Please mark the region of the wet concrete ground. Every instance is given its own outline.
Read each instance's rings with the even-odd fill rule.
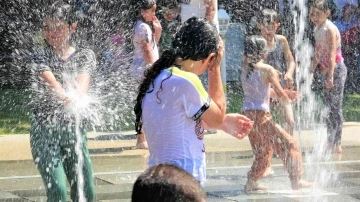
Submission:
[[[253,157],[248,139],[239,141],[220,131],[216,134],[205,136],[205,140],[207,156],[207,182],[205,187],[208,197],[207,201],[259,201],[264,202],[277,201],[314,201],[318,202],[335,201],[347,202],[360,201],[360,123],[349,122],[344,125],[343,143],[344,147],[343,153],[327,155],[318,153],[319,145],[317,141],[324,135],[310,131],[302,131],[300,136],[298,132],[294,135],[299,141],[303,153],[304,169],[304,179],[315,181],[314,188],[295,191],[291,190],[287,172],[283,168],[281,160],[275,156],[272,162],[274,171],[273,177],[264,178],[260,182],[268,186],[269,190],[265,192],[244,193],[243,188],[247,179],[247,173],[250,169]],[[132,186],[137,176],[147,168],[147,150],[134,150],[135,138],[130,131],[123,136],[116,134],[89,134],[89,144],[95,177],[95,188],[97,201],[130,201]],[[7,201],[46,201],[46,194],[39,174],[31,158],[28,146],[28,135],[21,135],[17,136],[0,136],[0,202]]]
[[[207,158],[207,176],[208,180],[205,187],[208,197],[208,201],[325,201],[360,201],[360,161],[359,159],[360,147],[351,147],[345,148],[342,155],[334,154],[326,161],[322,161],[312,162],[310,158],[311,154],[305,154],[304,159],[305,179],[310,180],[316,180],[314,188],[295,191],[291,190],[288,176],[279,159],[275,157],[273,161],[274,176],[261,179],[261,183],[269,186],[269,190],[265,192],[256,192],[249,194],[244,193],[243,188],[247,179],[246,174],[249,170],[253,160],[251,152],[230,152],[208,153]],[[116,156],[112,157],[93,157],[92,159],[95,173],[96,197],[98,201],[130,201],[132,185],[138,175],[147,167],[146,163],[147,161],[146,157],[136,156]],[[46,201],[44,188],[40,177],[32,161],[20,161],[16,162],[0,162],[0,201]],[[322,174],[325,178],[321,179]]]

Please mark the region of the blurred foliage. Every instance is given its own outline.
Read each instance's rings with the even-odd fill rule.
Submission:
[[[29,133],[30,123],[30,117],[31,113],[27,107],[30,97],[29,99],[30,93],[24,90],[14,89],[0,89],[0,134],[20,134]],[[109,131],[132,130],[134,129],[134,115],[130,106],[119,114],[119,122],[116,124],[93,127],[89,125],[89,131]],[[242,105],[244,99],[242,89],[238,82],[228,82],[227,101],[227,113],[240,113]],[[346,95],[343,104],[344,121],[360,121],[360,94],[354,94],[352,95]]]

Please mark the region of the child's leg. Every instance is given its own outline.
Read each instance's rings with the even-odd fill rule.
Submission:
[[[280,157],[283,161],[287,169],[290,178],[294,188],[299,188],[304,186],[302,185],[298,186],[301,176],[303,172],[302,165],[302,157],[298,149],[295,139],[291,136],[282,128],[271,119],[271,115],[267,113],[267,120],[263,123],[262,127],[264,130],[264,134],[270,139],[270,143],[274,148],[275,151]]]
[[[273,151],[269,141],[269,139],[266,135],[268,134],[263,130],[267,130],[263,126],[264,121],[266,121],[265,112],[261,111],[257,111],[245,111],[244,114],[246,116],[253,121],[254,121],[254,125],[251,131],[248,136],[254,153],[255,157],[253,164],[250,171],[248,173],[248,182],[244,189],[248,190],[252,190],[265,189],[266,187],[257,184],[256,182],[263,177],[264,173],[269,166],[272,158]]]
[[[32,154],[34,160],[37,168],[42,178],[47,195],[47,201],[51,202],[56,201],[67,202],[67,197],[66,180],[60,153],[60,149],[59,140],[56,139],[57,136],[54,131],[47,127],[39,124],[35,121],[32,121],[32,124],[30,134],[30,142]]]
[[[346,67],[343,63],[341,64],[337,64],[334,71],[334,87],[330,89],[324,89],[324,99],[329,111],[328,115],[326,118],[327,130],[329,143],[336,145],[341,145],[341,140],[343,121],[342,106],[343,94],[346,77]]]
[[[65,173],[70,184],[71,188],[71,197],[72,201],[79,201],[78,173],[78,169],[77,167],[79,154],[76,151],[76,140],[74,141],[69,141],[65,142],[62,146],[62,156]],[[95,200],[93,173],[92,164],[90,158],[88,149],[87,144],[86,130],[84,128],[80,128],[83,143],[82,144],[81,153],[83,160],[82,172],[83,176],[83,193],[86,200],[90,202]],[[72,137],[70,133],[68,137]],[[68,139],[71,140],[71,138]]]
[[[294,130],[294,117],[293,112],[292,105],[284,105],[280,103],[279,104],[275,106],[277,107],[275,109],[278,113],[280,119],[282,123],[283,127],[287,133],[288,133],[292,136],[293,136]]]

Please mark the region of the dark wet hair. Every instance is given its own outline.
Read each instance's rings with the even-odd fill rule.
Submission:
[[[329,10],[330,10],[330,8],[328,0],[313,0],[310,5],[310,7],[312,7],[322,11],[325,12]]]
[[[136,22],[140,19],[149,25],[154,35],[154,29],[152,23],[153,22],[145,22],[145,21],[141,16],[141,10],[145,10],[150,9],[153,5],[157,4],[155,0],[124,0],[122,5],[126,5],[121,8],[122,11],[121,16],[119,22],[121,24],[125,31],[124,36],[126,39],[126,46],[129,51],[132,52],[134,48],[133,45],[133,41],[132,41],[134,33],[134,26]]]
[[[139,9],[143,9],[145,10],[150,9],[154,4],[155,6],[156,2],[155,0],[137,0],[137,5]]]
[[[179,6],[178,0],[161,0],[163,1],[158,1],[158,3],[161,7],[162,8],[166,8],[170,9],[179,8],[180,4]]]
[[[50,18],[63,20],[69,24],[70,25],[74,23],[76,23],[74,12],[71,6],[65,2],[60,0],[61,1],[56,1],[47,8],[45,12],[44,18]]]
[[[142,10],[146,10],[152,8],[156,3],[156,1],[154,0],[134,0],[135,2],[132,7],[133,13],[131,17],[132,17],[134,22],[140,17],[141,11]]]
[[[172,44],[172,50],[165,50],[162,55],[153,65],[153,66],[146,70],[144,74],[145,78],[139,87],[139,90],[134,109],[136,115],[135,126],[136,133],[141,133],[142,125],[142,104],[145,94],[153,91],[149,89],[150,85],[154,86],[154,81],[161,71],[174,65],[177,58],[180,58],[187,61],[188,59],[196,61],[205,59],[212,53],[217,53],[219,44],[219,36],[215,26],[205,19],[193,17],[185,22],[176,34]]]
[[[166,164],[159,164],[154,166],[147,169],[144,173],[139,176],[134,184],[132,194],[132,202],[145,202],[149,201],[154,202],[163,202],[167,201],[176,202],[199,202],[205,200],[206,196],[198,181],[191,175],[181,168],[174,165]]]
[[[257,35],[251,35],[253,36],[246,37],[245,44],[244,55],[249,57],[258,56],[262,56],[266,54],[266,47],[267,43],[265,39],[261,36]],[[249,65],[249,70],[247,76],[248,79],[250,75],[253,72],[254,68],[254,63],[250,62]]]
[[[263,9],[259,14],[259,16],[257,22],[260,24],[267,25],[265,24],[270,24],[272,22],[278,22],[276,23],[280,22],[280,20],[278,14],[275,10],[271,9]]]

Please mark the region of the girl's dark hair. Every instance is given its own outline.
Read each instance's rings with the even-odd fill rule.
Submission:
[[[159,164],[149,168],[137,178],[136,182],[134,183],[132,195],[132,202],[141,202],[146,201],[157,202],[166,201],[181,202],[185,201],[190,202],[198,202],[206,200],[206,195],[201,187],[199,182],[190,174],[183,169],[174,165],[166,164]]]
[[[70,25],[74,23],[76,23],[75,16],[72,8],[71,5],[70,5],[63,1],[60,0],[55,2],[49,6],[45,12],[45,18],[53,18],[63,20],[69,24]]]
[[[145,94],[153,91],[153,89],[149,89],[150,85],[154,86],[154,81],[161,71],[174,65],[177,58],[181,58],[183,60],[188,60],[188,59],[196,61],[205,59],[212,53],[217,53],[219,44],[219,36],[216,27],[206,20],[194,17],[192,17],[185,22],[176,34],[172,44],[172,50],[165,50],[161,57],[153,64],[153,66],[146,70],[144,74],[145,78],[139,87],[139,90],[134,109],[136,115],[135,126],[136,133],[141,133],[142,125],[142,104]]]
[[[245,44],[244,55],[248,57],[261,56],[265,55],[266,51],[266,47],[267,43],[265,39],[261,36],[257,35],[251,35],[253,36],[246,37]],[[249,62],[249,70],[247,74],[247,78],[249,78],[250,74],[253,72],[254,68],[254,64],[253,62]]]
[[[275,10],[269,9],[264,9],[259,13],[258,22],[260,24],[264,24],[262,25],[270,24],[272,22],[278,22],[276,23],[280,22],[280,20],[278,14]]]
[[[165,8],[164,7],[171,9],[178,8],[180,6],[178,2],[178,0],[159,0],[158,2],[157,0],[157,5],[161,6],[161,8]]]
[[[313,0],[311,3],[311,7],[315,8],[324,12],[328,11],[329,10],[330,10],[329,4],[328,0]]]
[[[129,51],[133,51],[133,43],[132,39],[134,32],[134,27],[135,23],[139,20],[139,18],[143,20],[144,21],[141,16],[141,10],[146,10],[151,8],[156,4],[156,0],[125,0],[123,4],[125,4],[128,6],[124,6],[123,11],[120,18],[121,18],[120,22],[125,31],[126,45],[126,46]],[[146,22],[147,23],[148,23],[154,35],[154,31],[153,27],[152,22]]]

